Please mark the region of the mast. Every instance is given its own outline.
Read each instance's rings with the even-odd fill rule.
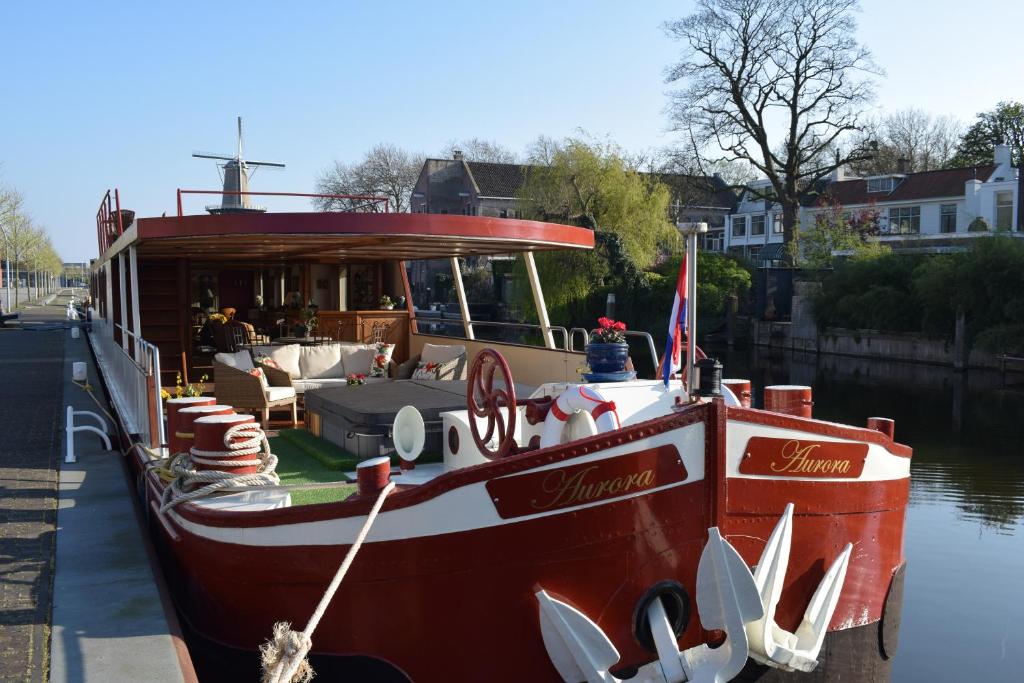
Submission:
[[[695,382],[697,299],[697,240],[699,235],[707,232],[709,226],[704,222],[677,223],[677,227],[686,239],[687,276],[687,293],[686,312],[687,318],[686,375],[686,392],[688,396],[693,396],[697,387]]]

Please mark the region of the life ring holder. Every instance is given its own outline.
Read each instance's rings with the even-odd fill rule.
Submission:
[[[560,445],[563,431],[569,419],[573,414],[584,411],[589,412],[598,428],[598,433],[610,432],[621,428],[621,422],[614,402],[606,399],[597,389],[587,385],[574,385],[562,392],[553,403],[544,421],[540,442],[540,449]]]

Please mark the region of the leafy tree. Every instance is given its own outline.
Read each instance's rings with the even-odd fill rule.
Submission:
[[[317,192],[323,194],[388,197],[392,211],[407,213],[412,190],[417,181],[424,162],[424,155],[416,153],[411,153],[392,144],[378,144],[371,149],[359,163],[351,164],[335,161],[332,167],[322,172],[317,181]],[[320,210],[367,211],[375,212],[385,210],[380,203],[357,199],[318,199],[314,201]]]
[[[752,281],[751,272],[736,260],[720,253],[698,251],[697,260],[697,293],[698,313],[703,316],[718,316],[723,314],[729,296],[742,296],[750,289]],[[674,298],[677,279],[683,256],[678,254],[669,259],[658,271],[663,277],[662,286],[664,290],[663,301],[660,307],[662,316],[667,320],[669,309]]]
[[[860,110],[874,95],[870,75],[877,72],[868,51],[856,41],[854,13],[858,8],[857,0],[699,0],[694,14],[666,24],[666,31],[685,45],[682,59],[668,70],[667,81],[684,85],[672,95],[671,117],[676,129],[688,134],[692,148],[698,152],[717,147],[728,161],[745,161],[770,180],[772,196],[782,207],[785,242],[794,240],[802,196],[839,166],[868,159],[872,151],[857,145],[839,154],[839,142],[861,128]],[[784,130],[781,141],[774,139],[773,131]]]
[[[1021,165],[1024,146],[1024,103],[1012,101],[1000,102],[993,110],[977,114],[977,120],[963,135],[951,164],[960,167],[965,167],[991,163],[994,158],[994,147],[998,144],[1008,144],[1011,149],[1011,156],[1013,165]]]
[[[878,233],[878,211],[870,207],[848,217],[841,204],[837,202],[827,203],[825,209],[816,213],[813,225],[799,236],[800,256],[802,263],[813,268],[828,268],[833,266],[835,251],[851,252],[855,258],[873,257],[888,251],[888,247],[867,240],[868,236]]]

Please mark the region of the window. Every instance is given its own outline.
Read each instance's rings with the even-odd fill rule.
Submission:
[[[878,192],[888,192],[892,191],[894,184],[894,177],[882,177],[880,178],[867,178],[867,192],[871,193]]]
[[[749,246],[748,256],[749,260],[758,263],[760,259],[760,255],[762,247],[761,245]]]
[[[499,212],[499,217],[502,218],[508,218],[508,210],[506,209],[501,209]]]
[[[713,230],[703,234],[703,244],[702,248],[704,251],[715,252],[720,252],[723,250],[724,242],[724,234],[722,230],[716,231]]]
[[[957,204],[942,204],[940,211],[940,233],[952,233],[956,232],[957,214]]]
[[[753,215],[751,218],[751,235],[765,235],[765,223],[766,217],[763,215]]]
[[[1013,192],[1009,191],[997,192],[995,202],[996,206],[995,221],[995,230],[1008,230],[1012,229]]]
[[[772,229],[773,234],[784,234],[784,226],[783,215],[780,213],[778,213],[773,216]]]
[[[889,228],[888,232],[891,234],[915,234],[920,232],[920,206],[912,207],[898,207],[889,209]]]
[[[732,237],[744,237],[746,234],[747,220],[747,216],[734,216],[732,219]]]

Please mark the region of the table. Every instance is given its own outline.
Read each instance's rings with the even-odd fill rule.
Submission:
[[[467,380],[392,380],[352,386],[348,385],[311,390],[305,393],[305,410],[318,424],[318,436],[362,457],[373,457],[389,453],[393,450],[389,433],[397,412],[406,405],[413,405],[420,411],[427,428],[424,453],[438,453],[442,451],[441,412],[466,409]],[[532,386],[516,383],[515,387],[517,398],[526,398],[535,390]]]

